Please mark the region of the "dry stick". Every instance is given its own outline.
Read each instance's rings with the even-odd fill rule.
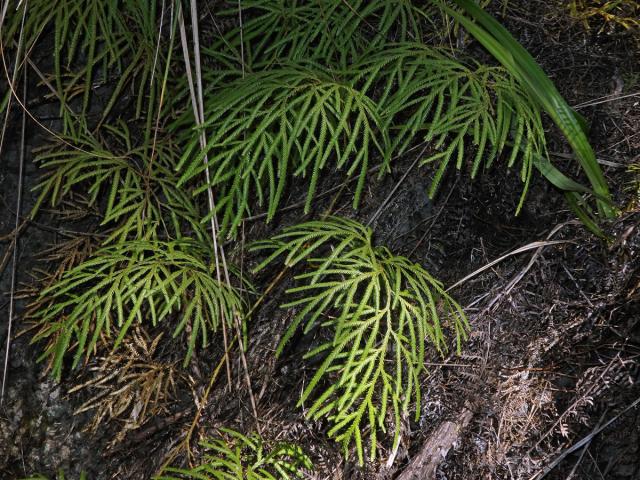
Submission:
[[[202,126],[204,122],[203,93],[197,18],[197,8],[195,0],[191,0],[190,4],[191,8],[192,33],[193,37],[197,88],[197,99],[191,71],[182,10],[180,6],[178,11],[182,46],[194,114],[197,125]],[[207,184],[207,189],[209,208],[211,215],[211,225],[215,256],[215,261],[217,280],[221,283],[220,258],[222,265],[226,283],[230,285],[230,281],[223,243],[218,244],[217,237],[219,229],[216,213],[215,201],[212,192],[208,162],[208,157],[205,153],[203,160],[205,164],[205,177]],[[189,430],[185,444],[188,452],[189,440],[201,413],[201,409],[208,397],[210,389],[215,382],[222,364],[226,366],[228,385],[231,389],[231,369],[228,357],[231,347],[227,335],[225,318],[222,322],[223,339],[225,350],[224,356],[211,378],[209,385],[201,401],[201,405]],[[239,346],[244,372],[244,377],[247,384],[254,417],[259,432],[259,427],[256,403],[252,388],[251,380],[248,374],[248,367],[242,339],[240,321],[237,311],[233,319],[237,332],[234,341],[239,338]],[[199,140],[202,151],[206,148],[205,130],[201,129]]]
[[[366,226],[370,226],[377,218],[381,213],[387,205],[402,183],[415,167],[422,158],[423,155],[427,149],[429,145],[425,145],[425,146],[417,156],[413,163],[409,167],[388,195],[367,222]]]
[[[257,431],[261,433],[260,425],[258,420],[257,405],[253,391],[252,383],[250,378],[242,334],[241,320],[237,311],[233,318],[236,331],[236,336],[240,339],[238,343],[243,370],[244,379],[247,385],[248,391]],[[241,1],[238,0],[238,12],[240,24],[241,57],[242,73],[242,77],[245,78],[244,44],[243,46],[243,22]],[[201,76],[198,72],[199,92],[199,105],[201,112],[201,118],[204,119],[202,91]],[[222,257],[226,282],[230,285],[229,275],[222,243],[221,245]],[[196,45],[196,55],[198,59],[196,64],[196,68],[200,68],[199,53],[199,44],[194,34],[194,41]],[[192,0],[192,21],[196,14],[195,7],[195,0]],[[193,30],[197,29],[197,23]]]
[[[546,246],[569,243],[573,240],[559,240],[557,241],[536,241],[523,246],[505,254],[469,274],[451,286],[446,290],[447,292],[465,283],[490,268],[510,257],[534,249],[540,249]],[[535,258],[535,256],[531,258]]]
[[[435,478],[437,468],[444,460],[449,452],[459,440],[461,434],[464,428],[466,428],[473,418],[473,412],[466,406],[457,414],[456,419],[443,422],[429,437],[423,445],[421,449],[398,478],[398,480],[429,480]]]
[[[505,259],[513,255],[533,249],[537,249],[527,265],[520,273],[513,278],[502,292],[492,299],[488,306],[484,308],[479,315],[482,316],[494,306],[496,302],[508,295],[511,291],[521,280],[524,276],[532,267],[545,246],[572,242],[568,240],[553,241],[549,240],[561,229],[567,225],[577,223],[574,221],[570,221],[555,227],[547,237],[546,241],[533,242],[517,249],[502,256],[468,275],[445,290],[447,292],[453,289]],[[485,368],[490,345],[488,342],[483,369]]]
[[[549,465],[540,473],[531,477],[530,480],[541,480],[545,477],[565,458],[570,454],[591,442],[595,436],[596,436],[617,420],[619,418],[627,412],[640,404],[640,397],[622,411],[616,415],[606,423],[604,425],[596,427],[592,432],[562,453]]]
[[[202,126],[204,118],[200,116],[200,109],[197,100],[189,56],[184,19],[181,4],[178,4],[178,19],[182,48],[191,100],[195,121],[198,126]],[[206,153],[203,160],[205,164],[205,173],[207,184],[207,192],[209,211],[211,215],[211,223],[212,237],[214,248],[214,256],[217,282],[222,283],[222,277],[220,269],[220,256],[224,256],[224,250],[221,251],[218,245],[217,235],[218,231],[215,210],[215,203],[212,190],[210,184],[210,174],[208,166],[208,157]],[[228,338],[226,328],[226,319],[222,318],[222,325],[223,339],[225,350],[225,355],[228,355]],[[201,129],[199,137],[199,142],[203,152],[206,146],[205,130]],[[231,389],[231,368],[227,360],[226,365],[228,385]]]
[[[511,256],[534,249],[538,249],[538,253],[543,247],[553,245],[573,242],[573,240],[559,240],[555,241],[547,240],[550,238],[562,228],[567,225],[576,223],[575,220],[556,226],[548,236],[546,241],[537,241],[518,248],[498,258],[469,274],[445,290],[448,292],[461,285],[502,261]],[[524,273],[515,278],[520,279]],[[538,258],[535,254],[533,258]],[[514,285],[510,285],[512,290]],[[526,270],[530,269],[529,265]]]
[[[618,95],[614,94],[601,97],[585,102],[573,106],[574,109],[580,109],[586,107],[598,105],[604,103],[608,103],[627,98],[634,97],[640,97],[640,91],[632,93],[623,95]]]
[[[442,205],[434,217],[431,223],[422,236],[408,255],[408,257],[411,257],[419,247],[425,239],[428,234],[444,210],[445,206],[447,205],[448,201],[456,187],[459,180],[457,177],[455,182],[444,201]]]
[[[541,254],[545,246],[547,246],[559,243],[570,243],[574,241],[572,240],[551,241],[550,239],[559,231],[567,225],[573,223],[573,220],[556,226],[549,234],[545,242],[540,242],[541,244],[537,249],[524,269],[519,272],[509,283],[503,291],[491,301],[485,309],[485,311],[492,309],[495,304],[510,293],[513,289],[524,277],[527,272],[531,269]]]
[[[601,158],[596,159],[599,164],[615,168],[622,168],[626,169],[627,165],[622,163],[605,160]],[[576,160],[577,158],[575,155],[558,152],[549,152],[550,156],[566,159],[572,160]]]
[[[585,444],[579,457],[571,471],[568,476],[566,480],[572,480],[579,466],[582,462],[582,460],[590,445],[592,441],[590,441]],[[594,430],[595,431],[601,426],[603,421],[605,417],[609,410],[606,410],[602,415],[599,420]]]
[[[15,292],[16,275],[18,256],[18,234],[20,227],[20,214],[22,202],[22,191],[25,155],[26,121],[26,115],[23,110],[21,129],[21,144],[19,160],[19,172],[15,219],[15,232],[13,253],[10,286],[9,313],[7,330],[2,385],[0,393],[0,406],[3,402],[8,373],[12,328],[13,324]],[[27,72],[25,68],[23,71],[23,93],[26,103],[27,87]]]
[[[197,90],[197,104],[199,115],[198,124],[201,128],[204,123],[204,107],[199,38],[197,6],[196,0],[191,0],[190,4],[191,10],[192,34],[194,45],[194,50],[196,77],[195,75]],[[216,266],[217,271],[219,271],[218,257],[218,248],[224,275],[225,283],[231,286],[231,284],[223,242],[218,244],[217,237],[220,230],[217,218],[216,211],[215,202],[211,185],[208,163],[208,156],[205,154],[204,158],[206,179],[207,183],[207,191],[212,219],[212,230],[214,237],[214,243]],[[249,380],[249,394],[251,399],[254,415],[257,423],[257,412],[250,382],[247,373],[244,380]],[[204,129],[201,129],[200,136],[201,149],[205,149],[206,141]],[[230,363],[227,358],[227,370],[229,382],[229,386],[231,386],[231,376]],[[239,321],[238,312],[234,312],[233,322],[237,324]],[[240,349],[241,357],[244,357],[244,347],[241,341],[239,345]],[[226,329],[223,318],[223,336],[226,336]],[[246,358],[242,358],[243,364],[246,365]]]
[[[239,339],[238,344],[243,370],[244,379],[247,385],[248,391],[257,431],[259,434],[261,431],[257,409],[257,403],[253,393],[253,389],[248,367],[248,363],[246,357],[240,319],[238,314],[234,315],[234,319],[236,330],[236,338]]]

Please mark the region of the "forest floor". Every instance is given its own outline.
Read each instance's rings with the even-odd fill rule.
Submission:
[[[593,21],[590,29],[569,14],[568,2],[509,2],[503,22],[533,54],[570,102],[591,124],[591,140],[622,214],[604,227],[610,242],[596,237],[574,220],[561,194],[541,178],[535,177],[520,215],[513,215],[522,190],[515,173],[497,169],[472,181],[464,174],[447,176],[433,202],[424,197],[431,175],[427,168],[415,168],[403,178],[415,159],[411,153],[395,163],[392,175],[369,181],[361,209],[352,211],[349,185],[336,196],[336,179],[325,178],[317,191],[325,191],[310,218],[328,210],[366,222],[397,185],[401,184],[373,226],[377,241],[423,265],[447,286],[469,315],[472,331],[461,355],[431,356],[423,386],[424,402],[419,418],[404,418],[400,448],[394,453],[383,443],[380,458],[395,457],[392,467],[376,463],[359,468],[341,458],[339,446],[326,438],[324,424],[307,421],[296,406],[297,394],[312,373],[293,353],[306,347],[304,338],[280,359],[273,359],[274,339],[281,335],[289,313],[276,307],[288,283],[286,274],[275,286],[252,320],[247,356],[261,429],[276,438],[300,442],[315,462],[314,479],[498,479],[521,480],[559,479],[640,480],[640,174],[627,171],[631,164],[640,164],[640,34]],[[71,396],[69,390],[90,377],[72,377],[55,384],[35,360],[39,351],[24,333],[12,341],[7,388],[0,412],[0,478],[18,478],[37,472],[51,474],[61,467],[74,479],[84,470],[90,479],[150,479],[196,419],[193,441],[223,425],[248,432],[255,427],[244,377],[234,378],[231,387],[225,386],[224,368],[197,420],[193,399],[202,397],[221,351],[198,355],[182,385],[189,387],[151,421],[127,431],[117,419],[90,431],[93,412],[75,413],[95,392],[85,389]],[[11,275],[11,243],[18,184],[19,121],[9,136],[0,171],[0,318],[8,318]],[[23,298],[31,292],[33,270],[44,266],[42,252],[68,233],[65,224],[47,224],[44,219],[21,230],[16,282]],[[293,206],[267,227],[259,219],[246,221],[243,232],[248,241],[263,237],[301,218],[302,212],[294,207],[305,195],[294,190],[288,199]],[[549,128],[550,150],[565,172],[578,177],[577,164],[555,129]],[[28,156],[26,163],[23,212],[31,208],[38,172]],[[37,128],[27,124],[27,152],[41,143]],[[29,298],[17,299],[15,333],[26,329],[20,317]],[[268,286],[281,272],[265,272],[256,282]],[[232,372],[244,371],[239,358],[233,358]],[[0,339],[5,342],[6,326],[3,319]],[[50,114],[44,105],[38,115]]]

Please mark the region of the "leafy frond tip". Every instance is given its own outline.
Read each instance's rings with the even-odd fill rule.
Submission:
[[[31,213],[33,217],[43,205],[57,206],[62,200],[73,193],[79,193],[87,197],[88,205],[99,210],[102,225],[111,228],[105,244],[135,238],[182,238],[186,231],[203,242],[208,236],[200,220],[201,214],[189,191],[175,186],[179,178],[174,169],[179,159],[175,147],[170,141],[161,140],[156,142],[153,149],[148,144],[135,145],[135,136],[124,122],[103,125],[98,135],[84,131],[75,137],[66,136],[41,151],[37,157],[37,161],[45,172],[35,189],[39,191],[39,197]]]
[[[388,161],[388,135],[379,129],[380,122],[376,105],[366,96],[346,82],[335,79],[330,71],[316,66],[308,68],[297,66],[283,68],[251,75],[234,83],[211,99],[205,109],[207,144],[201,152],[196,153],[199,147],[197,136],[193,138],[179,165],[182,183],[199,176],[209,166],[211,184],[217,193],[217,206],[223,229],[232,234],[255,202],[259,205],[267,204],[268,219],[273,218],[280,204],[285,186],[290,177],[304,177],[308,186],[306,208],[308,212],[320,176],[333,163],[336,168],[345,170],[347,176],[358,175],[353,205],[359,202],[370,160],[378,151],[384,162]],[[204,185],[198,191],[202,192],[207,189]]]
[[[343,444],[345,451],[354,444],[360,463],[364,462],[362,432],[368,429],[370,436],[370,457],[375,457],[378,432],[387,430],[389,415],[392,419],[394,444],[399,442],[401,416],[407,412],[412,402],[416,403],[418,417],[420,406],[420,374],[424,369],[425,353],[429,342],[441,354],[447,350],[448,342],[445,336],[447,327],[454,333],[458,351],[469,327],[462,308],[445,292],[442,285],[423,268],[403,257],[394,255],[386,247],[373,246],[371,230],[352,220],[334,217],[293,226],[269,240],[256,243],[252,249],[270,251],[271,255],[256,268],[261,269],[280,255],[286,255],[285,263],[289,265],[304,263],[308,269],[295,277],[299,285],[287,291],[293,299],[282,308],[295,308],[299,311],[289,326],[277,350],[279,355],[300,328],[306,333],[317,326],[329,332],[331,338],[307,353],[304,358],[321,357],[322,363],[302,394],[299,404],[312,399],[306,414],[314,419],[325,417],[332,423],[328,434]]]
[[[97,83],[109,83],[114,75],[119,79],[113,83],[106,106],[102,113],[104,120],[129,85],[136,93],[136,116],[140,115],[143,102],[148,99],[149,90],[157,90],[163,67],[168,59],[166,54],[172,47],[158,44],[158,32],[167,21],[161,18],[159,2],[108,0],[33,0],[31,1],[5,2],[6,20],[0,32],[2,43],[10,49],[14,47],[14,40],[22,35],[25,52],[44,50],[51,58],[53,79],[51,85],[60,101],[62,111],[72,115],[63,115],[65,129],[73,130],[72,117],[77,116],[71,110],[71,101],[78,96],[82,99],[81,115],[88,114],[92,96]]]
[[[168,242],[136,240],[103,248],[95,252],[92,258],[65,273],[61,280],[43,291],[34,306],[34,317],[40,329],[32,341],[47,340],[47,345],[40,359],[49,358],[53,375],[60,379],[63,367],[63,360],[69,351],[75,350],[73,367],[77,366],[83,356],[89,357],[94,351],[100,339],[107,339],[113,348],[117,348],[134,323],[147,323],[153,326],[169,318],[175,319],[174,337],[188,331],[188,345],[185,363],[190,359],[199,337],[203,346],[212,332],[217,331],[223,319],[233,326],[234,315],[242,315],[244,305],[238,291],[231,286],[215,280],[215,274],[206,259],[212,257],[209,248],[203,244],[190,240]]]
[[[298,445],[281,441],[271,446],[258,434],[244,435],[231,429],[221,429],[227,438],[208,439],[200,443],[206,452],[200,465],[190,469],[168,467],[156,480],[173,480],[186,479],[213,480],[290,480],[304,477],[304,471],[312,468],[311,460]]]
[[[208,54],[227,63],[229,58],[235,58],[236,64],[241,58],[240,52],[243,47],[246,66],[253,71],[269,68],[275,64],[288,61],[312,60],[345,67],[369,49],[384,44],[391,35],[398,41],[416,40],[422,37],[421,14],[411,0],[352,0],[348,2],[331,0],[298,1],[284,0],[244,0],[242,4],[245,21],[224,34],[207,50]],[[219,12],[223,21],[233,21],[238,15],[237,7]]]
[[[387,47],[370,56],[357,66],[363,90],[376,99],[386,128],[393,139],[392,148],[395,154],[401,154],[414,143],[416,137],[421,137],[434,146],[434,153],[424,158],[423,163],[434,163],[437,167],[429,194],[433,197],[446,170],[453,164],[460,170],[467,161],[472,179],[484,168],[488,169],[499,156],[506,153],[506,165],[511,168],[519,161],[520,178],[525,185],[519,208],[525,196],[536,157],[546,158],[546,142],[540,111],[526,92],[504,68],[466,63],[442,49],[409,43],[404,43]]]

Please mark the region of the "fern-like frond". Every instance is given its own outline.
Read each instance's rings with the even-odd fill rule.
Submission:
[[[190,193],[185,189],[176,187],[178,179],[175,169],[178,159],[175,147],[166,141],[157,141],[152,158],[150,144],[136,145],[129,129],[125,124],[102,126],[103,132],[99,138],[86,132],[78,138],[63,137],[63,141],[51,146],[36,158],[46,172],[36,188],[40,193],[32,214],[36,213],[44,203],[55,207],[70,193],[80,193],[88,197],[88,205],[96,207],[102,216],[101,224],[110,229],[110,234],[105,243],[135,238],[177,239],[185,235],[196,237],[203,241],[208,236],[200,220],[201,214]]]
[[[500,62],[519,83],[538,107],[546,112],[560,129],[574,151],[577,159],[588,178],[597,199],[598,213],[606,218],[614,218],[617,213],[612,201],[608,186],[594,152],[588,140],[586,120],[577,112],[569,106],[556,87],[531,55],[509,32],[506,28],[471,0],[454,0],[455,4],[462,8],[464,14],[455,11],[439,0],[433,0],[448,14],[454,18]],[[552,166],[547,159],[542,159],[537,165],[548,180],[566,191],[565,196],[570,207],[589,229],[600,236],[605,236],[597,224],[597,220],[579,195],[585,188],[573,181],[568,182],[571,186],[567,188],[567,177]]]
[[[444,290],[441,284],[423,268],[403,257],[393,255],[387,248],[372,245],[372,230],[352,220],[334,217],[324,220],[292,226],[272,239],[256,243],[252,250],[271,251],[270,256],[255,269],[260,270],[280,255],[285,255],[285,264],[292,266],[303,262],[308,269],[295,277],[299,285],[287,291],[294,298],[282,308],[297,308],[297,313],[278,346],[277,354],[281,354],[285,346],[300,329],[304,332],[320,327],[331,332],[332,338],[307,353],[304,358],[320,356],[323,362],[302,393],[299,405],[310,399],[312,403],[306,412],[312,418],[327,417],[332,425],[328,434],[343,444],[345,451],[354,444],[360,463],[364,462],[363,432],[368,430],[370,437],[370,457],[375,458],[378,432],[386,432],[391,417],[394,445],[399,441],[400,419],[412,402],[416,403],[418,417],[420,406],[420,374],[424,369],[425,353],[428,342],[440,353],[447,351],[444,322],[454,332],[458,350],[469,329],[463,310]]]
[[[468,161],[472,179],[483,168],[489,168],[496,158],[508,152],[506,163],[510,169],[519,160],[520,177],[525,185],[519,209],[527,189],[535,159],[546,156],[546,143],[540,112],[529,96],[504,68],[479,65],[469,65],[443,50],[416,44],[401,44],[381,51],[365,60],[357,69],[361,72],[363,89],[367,92],[375,91],[385,123],[393,140],[393,152],[400,155],[419,137],[432,144],[437,152],[424,159],[422,163],[435,163],[437,167],[429,195],[433,196],[443,175],[453,162],[458,170]]]
[[[205,52],[224,65],[238,67],[243,46],[246,67],[253,71],[261,70],[282,62],[313,60],[324,64],[345,67],[369,49],[380,45],[391,39],[395,41],[421,40],[420,16],[411,1],[369,0],[358,0],[347,2],[339,0],[319,0],[311,2],[296,0],[250,0],[242,2],[243,25],[226,32]],[[238,8],[233,8],[219,13],[222,19],[230,21],[238,17]]]
[[[233,326],[234,315],[242,315],[244,304],[237,290],[232,286],[216,281],[212,265],[206,260],[212,258],[212,252],[206,244],[187,239],[169,242],[137,240],[105,247],[95,252],[93,257],[65,273],[57,283],[42,291],[35,305],[33,316],[40,329],[32,341],[48,340],[41,359],[49,359],[53,375],[59,379],[63,368],[63,360],[69,352],[74,351],[72,367],[76,367],[83,357],[92,355],[99,340],[104,337],[115,350],[133,325],[139,323],[155,326],[160,322],[169,320],[175,323],[174,338],[184,333],[188,336],[185,363],[190,359],[199,337],[204,347],[213,332],[217,331],[223,318]]]
[[[358,205],[371,159],[378,153],[384,165],[388,162],[387,135],[378,128],[381,122],[375,104],[368,97],[346,83],[332,77],[332,73],[320,67],[308,68],[292,67],[257,73],[230,85],[222,92],[210,99],[205,112],[207,138],[208,144],[200,152],[197,135],[194,135],[180,163],[181,177],[179,185],[197,177],[201,184],[200,175],[205,169],[204,159],[206,154],[212,187],[217,195],[216,202],[221,225],[226,232],[232,233],[243,218],[257,206],[266,204],[269,221],[276,213],[286,185],[291,177],[303,177],[308,185],[305,211],[309,211],[319,177],[332,165],[346,171],[347,176],[358,175],[353,204]],[[206,192],[206,185],[199,188],[196,192]]]
[[[42,474],[36,474],[19,480],[71,480],[71,478],[65,476],[64,470],[60,469],[57,472],[55,477],[48,477]],[[77,480],[89,480],[85,472],[81,472]]]
[[[244,435],[236,431],[228,429],[220,429],[227,438],[209,439],[201,442],[201,446],[207,450],[200,465],[192,469],[168,468],[155,480],[171,480],[188,479],[211,480],[290,480],[298,478],[303,478],[305,470],[310,470],[312,466],[311,460],[298,445],[285,442],[279,442],[272,446],[268,445],[259,434]]]
[[[86,115],[96,83],[106,83],[116,78],[102,113],[104,119],[118,100],[128,86],[136,93],[136,114],[149,105],[145,100],[156,93],[156,89],[163,76],[162,67],[166,63],[168,48],[157,48],[161,23],[165,32],[170,28],[167,11],[163,12],[166,18],[160,19],[159,2],[108,0],[32,0],[17,3],[17,8],[8,7],[6,23],[2,33],[4,44],[10,48],[16,47],[24,15],[23,46],[25,51],[50,48],[53,65],[51,73],[45,67],[44,72],[51,75],[53,85],[62,104],[66,104],[76,97],[81,97],[81,112]],[[66,130],[73,127],[69,123],[69,116],[63,114]]]

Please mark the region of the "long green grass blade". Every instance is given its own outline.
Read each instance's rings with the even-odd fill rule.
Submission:
[[[572,148],[594,191],[598,196],[597,203],[598,211],[603,218],[613,218],[617,212],[612,206],[610,194],[607,184],[585,132],[584,121],[568,104],[558,91],[554,84],[524,47],[495,19],[470,0],[454,0],[474,21],[447,6],[438,0],[434,0],[463,26],[514,76],[549,115],[560,129]]]

